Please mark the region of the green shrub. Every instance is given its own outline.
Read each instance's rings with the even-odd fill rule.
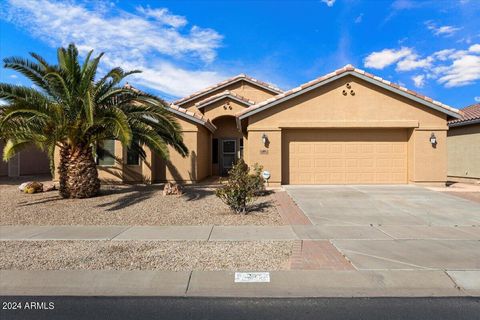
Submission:
[[[255,165],[252,173],[250,175],[250,169],[244,161],[243,159],[240,159],[232,168],[229,172],[228,178],[226,182],[223,186],[216,190],[216,195],[236,213],[239,214],[247,214],[249,205],[254,202],[256,195],[264,189],[263,179],[261,175],[262,167],[256,164]]]

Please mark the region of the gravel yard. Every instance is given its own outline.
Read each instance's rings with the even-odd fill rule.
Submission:
[[[0,269],[33,270],[71,270],[78,269],[101,270],[171,270],[175,271],[196,270],[279,270],[288,269],[288,262],[292,248],[292,242],[271,241],[257,242],[240,242],[168,241],[16,241],[0,241]]]
[[[95,198],[85,199],[61,199],[56,191],[34,194],[23,194],[17,188],[19,184],[3,180],[0,183],[0,225],[203,225],[207,224],[224,225],[279,225],[283,224],[282,220],[277,211],[272,195],[268,195],[258,198],[254,206],[254,210],[247,215],[235,215],[214,194],[214,189],[202,185],[186,187],[184,196],[162,196],[162,185],[102,186],[101,194]]]

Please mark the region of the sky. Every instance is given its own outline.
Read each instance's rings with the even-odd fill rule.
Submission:
[[[143,73],[129,77],[128,82],[141,89],[158,95],[169,100],[184,96],[238,74],[243,73],[287,90],[349,64],[428,96],[456,108],[462,108],[480,101],[480,0],[397,0],[393,1],[371,0],[249,1],[148,1],[134,0],[102,1],[73,0],[69,1],[45,0],[1,0],[0,5],[0,58],[15,56],[28,57],[29,52],[37,52],[52,63],[56,61],[56,48],[75,42],[83,57],[91,49],[96,53],[104,52],[100,72],[119,66],[127,70],[140,69]],[[32,85],[18,73],[1,67],[0,82],[24,85]]]

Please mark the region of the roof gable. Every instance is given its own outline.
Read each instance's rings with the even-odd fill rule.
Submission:
[[[247,106],[252,106],[255,102],[244,97],[231,91],[227,90],[222,92],[215,95],[209,97],[196,103],[195,106],[199,109],[203,108],[213,103],[225,98],[228,98],[236,101]]]
[[[174,104],[180,106],[192,100],[197,99],[208,94],[223,88],[225,88],[237,82],[244,81],[253,85],[264,89],[275,94],[278,94],[283,92],[282,90],[272,85],[258,80],[254,78],[248,76],[244,74],[241,74],[206,88],[174,102]]]
[[[340,69],[285,92],[257,104],[253,105],[238,113],[239,119],[243,119],[288,100],[332,82],[343,77],[350,75],[358,78],[410,99],[431,108],[456,118],[460,118],[461,116],[458,110],[403,87],[377,76],[368,73],[363,70],[348,65]]]

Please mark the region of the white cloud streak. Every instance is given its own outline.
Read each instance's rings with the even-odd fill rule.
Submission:
[[[378,69],[382,69],[396,64],[395,70],[399,72],[406,72],[421,69],[425,72],[425,75],[414,75],[411,79],[416,87],[420,87],[424,86],[427,79],[436,79],[436,81],[446,87],[458,87],[473,84],[480,79],[480,44],[475,44],[464,50],[450,49],[446,49],[435,52],[428,56],[422,57],[417,54],[413,48],[387,49],[372,53],[365,58],[364,62],[364,66],[369,68]]]
[[[393,49],[385,49],[378,52],[374,52],[367,56],[364,62],[365,67],[376,69],[382,69],[390,65],[395,63],[401,59],[405,57],[410,56],[412,52],[411,48],[403,47],[397,50]]]
[[[53,47],[64,46],[72,42],[76,43],[82,54],[93,49],[97,52],[105,52],[103,63],[105,67],[121,66],[126,69],[139,69],[145,72],[133,78],[136,83],[175,96],[183,96],[220,80],[223,77],[214,71],[200,71],[196,70],[214,61],[223,37],[214,30],[193,25],[188,28],[188,22],[185,17],[172,14],[164,8],[137,7],[134,14],[115,8],[109,8],[109,12],[97,8],[89,8],[82,4],[71,2],[58,2],[54,0],[9,0],[3,18],[27,30],[34,36],[46,42]],[[183,63],[197,66],[190,70],[180,66]]]
[[[415,86],[418,88],[422,88],[425,84],[425,75],[416,75],[412,77],[412,81],[413,81]]]
[[[333,7],[334,3],[335,5],[336,0],[322,0],[320,1],[324,3],[329,7]]]
[[[428,29],[432,31],[434,35],[439,36],[450,36],[463,28],[451,26],[450,25],[438,26],[431,21],[428,21],[425,23]]]

